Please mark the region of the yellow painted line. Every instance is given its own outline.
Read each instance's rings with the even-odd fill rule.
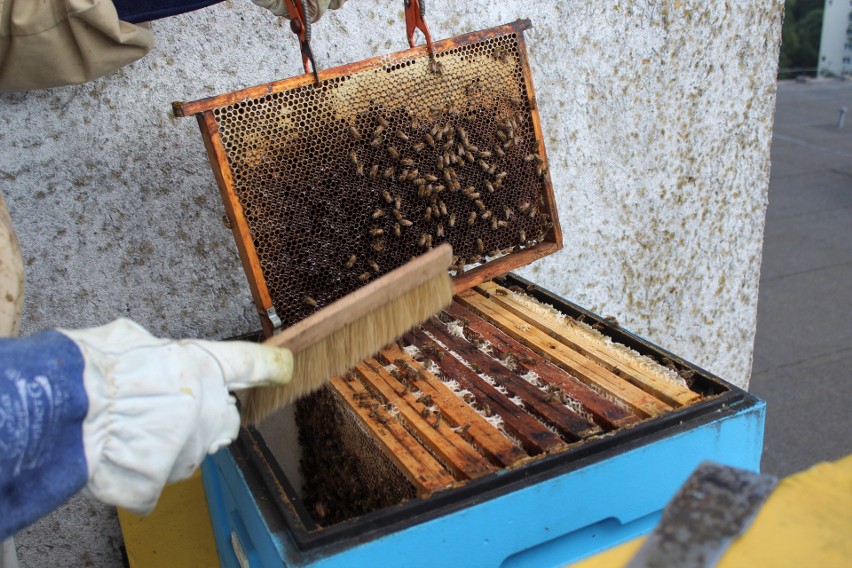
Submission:
[[[199,471],[189,479],[167,486],[164,490],[154,511],[148,517],[142,517],[121,509],[117,510],[130,568],[216,567],[220,565],[201,476]]]

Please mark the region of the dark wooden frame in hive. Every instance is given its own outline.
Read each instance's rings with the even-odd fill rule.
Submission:
[[[192,102],[174,103],[173,107],[175,116],[196,115],[205,145],[249,283],[253,298],[260,314],[264,330],[267,335],[272,334],[272,324],[266,315],[272,306],[281,314],[283,307],[275,305],[271,287],[264,273],[249,223],[235,188],[234,170],[229,160],[215,111],[226,106],[312,85],[314,81],[312,75],[303,75]],[[436,42],[434,48],[439,63],[442,55],[452,50],[503,36],[512,35],[518,44],[518,60],[523,74],[526,102],[534,137],[535,153],[541,158],[541,212],[549,221],[542,238],[533,244],[493,258],[455,277],[454,292],[462,291],[527,264],[559,250],[562,245],[562,237],[541,129],[523,32],[531,26],[529,20],[520,20],[513,23]],[[412,61],[429,57],[425,46],[421,46],[320,72],[321,83],[317,87],[355,74],[379,70],[391,70]],[[285,320],[285,327],[293,323]]]

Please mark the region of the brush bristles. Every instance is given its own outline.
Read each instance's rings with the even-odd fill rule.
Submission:
[[[362,360],[370,356],[414,326],[424,321],[452,302],[452,287],[449,275],[444,273],[427,281],[313,345],[294,354],[293,378],[289,384],[279,387],[256,388],[243,393],[241,397],[243,422],[249,424],[258,422],[279,408],[322,387],[330,378],[346,371]]]

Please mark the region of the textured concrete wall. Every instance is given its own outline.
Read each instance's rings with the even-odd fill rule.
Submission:
[[[534,25],[528,36],[535,84],[565,239],[565,250],[525,270],[523,275],[603,315],[614,314],[626,327],[737,384],[746,386],[750,372],[769,160],[782,1],[732,2],[697,0],[582,2],[433,1],[427,18],[436,39],[529,17]],[[22,331],[31,332],[47,326],[87,326],[129,316],[159,334],[216,338],[259,328],[230,231],[221,226],[222,208],[195,121],[170,117],[170,102],[195,99],[296,74],[301,64],[293,35],[266,12],[240,0],[154,24],[158,49],[143,60],[108,77],[83,86],[0,96],[0,185],[18,229],[28,272],[28,295]],[[334,66],[406,47],[401,2],[353,0],[340,12],[329,15],[316,28],[314,47],[320,67]],[[46,528],[44,541],[63,538]]]

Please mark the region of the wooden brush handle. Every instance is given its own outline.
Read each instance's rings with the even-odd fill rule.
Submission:
[[[451,262],[452,250],[450,244],[443,244],[347,295],[299,322],[264,341],[265,345],[289,348],[294,353],[314,344],[356,320],[374,311],[390,301],[403,295],[427,281],[447,272]]]

